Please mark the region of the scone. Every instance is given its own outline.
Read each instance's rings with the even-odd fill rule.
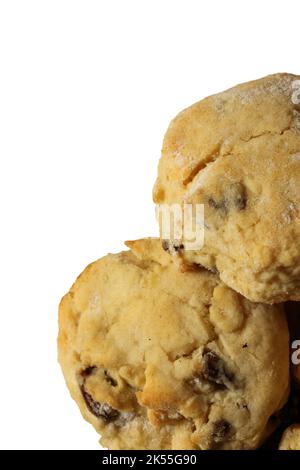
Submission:
[[[300,424],[296,424],[291,426],[287,429],[286,430],[283,435],[279,446],[279,450],[300,450]]]
[[[280,306],[253,304],[223,284],[216,275],[203,269],[180,272],[175,259],[162,250],[159,239],[145,239],[127,243],[130,251],[104,257],[87,267],[61,302],[59,317],[59,360],[69,389],[84,416],[102,436],[101,443],[111,449],[253,449],[260,445],[273,426],[272,416],[285,404],[289,389],[289,338],[286,318]]]
[[[165,137],[154,192],[154,201],[158,204],[191,204],[195,208],[197,204],[204,204],[204,245],[198,249],[185,249],[186,240],[175,240],[177,253],[186,263],[197,263],[219,273],[223,282],[249,299],[256,302],[274,303],[289,300],[300,300],[300,105],[300,76],[286,74],[278,74],[243,84],[219,94],[206,98],[180,113],[171,123]]]

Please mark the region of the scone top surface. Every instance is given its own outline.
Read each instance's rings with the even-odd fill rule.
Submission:
[[[300,106],[294,103],[299,102],[300,76],[287,74],[277,74],[255,81],[243,84],[219,94],[206,98],[180,113],[171,123],[165,137],[154,192],[154,201],[159,204],[185,203],[204,204],[205,228],[205,242],[202,249],[194,251],[182,251],[182,257],[187,262],[195,262],[218,271],[224,282],[251,300],[271,303],[300,298]]]
[[[287,397],[289,380],[288,333],[285,316],[279,307],[252,304],[226,286],[214,275],[205,270],[180,272],[175,259],[163,251],[158,239],[147,239],[128,243],[131,251],[107,256],[92,264],[82,273],[60,304],[59,358],[67,384],[83,415],[102,435],[102,444],[112,449],[215,449],[256,448],[270,429],[269,417],[282,407]]]

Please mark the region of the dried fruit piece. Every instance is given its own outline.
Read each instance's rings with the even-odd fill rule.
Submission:
[[[101,419],[106,422],[111,422],[116,420],[120,416],[120,412],[112,408],[109,404],[105,403],[99,403],[98,401],[94,400],[92,396],[86,391],[85,386],[86,378],[93,374],[94,374],[97,369],[97,366],[90,366],[83,370],[80,374],[80,389],[85,402],[89,411],[97,417]],[[114,379],[110,377],[107,371],[104,371],[105,376],[108,381],[114,386],[116,386],[112,384],[116,383]]]
[[[219,210],[223,212],[227,213],[228,209],[227,207],[226,200],[224,199],[218,200],[218,201],[212,197],[209,197],[208,202],[209,206],[213,208],[214,209]]]
[[[247,205],[247,197],[246,190],[245,186],[241,183],[234,183],[227,187],[226,187],[224,195],[220,199],[216,199],[215,197],[210,196],[208,199],[208,205],[212,208],[226,214],[231,210],[235,209],[240,210],[244,210]]]
[[[206,380],[212,383],[216,384],[222,388],[228,388],[229,384],[233,382],[234,377],[232,373],[227,369],[224,362],[215,352],[208,349],[205,349],[203,353],[203,362],[202,377]]]
[[[166,251],[171,254],[177,253],[183,250],[184,248],[184,247],[183,243],[179,240],[172,240],[174,241],[168,240],[163,240],[162,243],[162,248]]]
[[[116,410],[106,403],[102,404],[94,400],[90,394],[85,391],[84,386],[82,386],[81,389],[82,394],[89,411],[97,417],[100,418],[106,422],[111,422],[117,419],[120,415],[119,411]]]
[[[106,382],[108,382],[111,386],[116,387],[117,385],[117,381],[109,374],[107,370],[104,370],[104,373]]]
[[[217,444],[223,442],[227,437],[230,432],[232,427],[230,423],[224,419],[221,419],[213,423],[212,438],[213,442]]]
[[[241,183],[236,183],[232,185],[231,185],[229,189],[229,198],[231,205],[231,207],[234,207],[239,210],[243,210],[246,208],[247,204],[247,197],[246,190],[245,186]]]
[[[91,366],[89,367],[88,367],[81,372],[81,375],[83,379],[84,379],[89,376],[97,370],[96,366]]]

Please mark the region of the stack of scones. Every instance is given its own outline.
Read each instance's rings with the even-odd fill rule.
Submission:
[[[146,449],[165,450],[300,449],[300,307],[297,302],[300,298],[300,75],[276,74],[259,80],[243,84],[203,100],[180,113],[171,123],[165,137],[153,194],[158,210],[160,237],[126,242],[128,250],[117,254],[110,254],[89,265],[77,279],[60,303],[58,349],[59,359],[67,385],[82,414],[102,436],[101,444],[110,449]]]

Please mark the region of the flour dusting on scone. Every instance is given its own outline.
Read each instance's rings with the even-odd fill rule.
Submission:
[[[171,123],[165,137],[154,192],[154,201],[158,204],[204,204],[205,242],[203,247],[195,250],[186,250],[184,237],[181,242],[182,248],[176,255],[187,263],[197,263],[218,272],[225,283],[251,300],[257,302],[276,303],[288,300],[300,300],[300,127],[299,122],[300,106],[295,98],[295,83],[300,87],[299,76],[287,74],[278,74],[240,85],[222,93],[206,98],[180,113]]]

